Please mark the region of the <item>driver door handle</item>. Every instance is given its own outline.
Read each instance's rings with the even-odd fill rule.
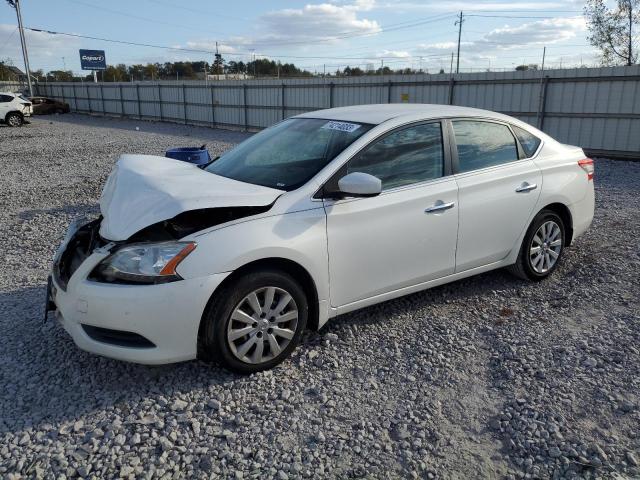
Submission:
[[[518,193],[527,192],[531,191],[537,188],[537,184],[529,184],[528,182],[524,182],[518,187],[514,190]]]
[[[437,212],[446,210],[454,207],[455,203],[454,202],[446,203],[440,201],[438,202],[432,206],[425,209],[425,213],[435,213]]]

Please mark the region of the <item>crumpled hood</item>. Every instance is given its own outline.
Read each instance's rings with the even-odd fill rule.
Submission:
[[[205,171],[193,164],[163,157],[147,155],[122,155],[116,164],[103,189],[100,201],[100,208],[103,218],[100,229],[100,235],[108,240],[117,241],[126,240],[141,229],[164,220],[168,220],[185,211],[208,208],[227,207],[265,206],[272,204],[284,191],[241,182],[216,175]]]

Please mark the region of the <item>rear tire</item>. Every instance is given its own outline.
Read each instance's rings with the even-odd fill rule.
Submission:
[[[540,281],[552,274],[559,265],[565,244],[565,226],[561,218],[555,213],[549,210],[542,210],[534,219],[526,232],[515,264],[506,268],[513,274],[522,279],[532,281]]]
[[[18,113],[13,112],[8,114],[5,118],[5,121],[8,126],[13,127],[18,127],[22,125],[23,123],[23,117]]]
[[[220,291],[216,292],[205,313],[201,333],[202,350],[206,357],[216,360],[229,370],[242,374],[248,374],[272,368],[287,358],[299,342],[306,325],[309,313],[308,300],[302,287],[287,273],[277,270],[263,270],[249,273],[225,285]]]

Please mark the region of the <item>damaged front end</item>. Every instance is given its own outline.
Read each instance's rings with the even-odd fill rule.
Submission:
[[[102,216],[87,223],[75,222],[70,227],[62,247],[54,261],[53,274],[56,283],[61,289],[66,291],[69,280],[82,263],[98,248],[103,248],[109,255],[93,269],[88,278],[94,282],[141,285],[165,283],[182,279],[175,270],[179,262],[173,259],[181,260],[195,248],[195,242],[185,242],[180,239],[202,230],[243,218],[253,216],[269,210],[272,205],[256,207],[232,207],[210,208],[184,212],[170,219],[161,221],[142,229],[124,241],[111,241],[102,237],[100,231]]]
[[[230,222],[246,217],[254,216],[267,211],[273,206],[273,204],[262,206],[223,207],[215,208],[208,208],[188,211],[181,213],[170,219],[159,222],[144,228],[130,237],[127,242],[177,240],[211,227]]]
[[[107,245],[109,242],[101,238],[99,234],[99,230],[102,217],[101,217],[87,223],[80,221],[76,221],[70,225],[69,229],[61,247],[54,260],[53,269],[53,274],[56,284],[65,291],[71,277],[80,266],[91,254],[95,249]]]

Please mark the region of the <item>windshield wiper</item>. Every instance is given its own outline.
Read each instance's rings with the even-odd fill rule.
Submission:
[[[204,169],[220,158],[220,156],[213,157],[210,161],[205,164],[199,165],[200,168]]]

